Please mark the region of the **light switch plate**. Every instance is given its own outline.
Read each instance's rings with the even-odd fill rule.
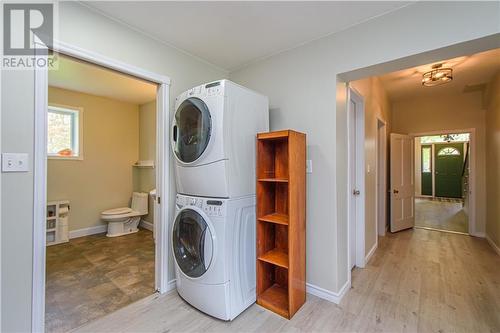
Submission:
[[[29,172],[28,158],[29,158],[27,153],[2,153],[2,172]]]
[[[312,160],[306,160],[306,173],[307,173],[311,174],[312,172]]]

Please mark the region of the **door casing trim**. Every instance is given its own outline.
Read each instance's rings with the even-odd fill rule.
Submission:
[[[364,268],[366,263],[365,258],[365,175],[364,171],[365,167],[365,153],[364,149],[365,139],[365,104],[363,96],[350,85],[347,86],[347,111],[352,112],[349,103],[351,99],[356,100],[356,103],[361,106],[354,125],[356,128],[356,143],[354,147],[350,139],[350,133],[351,125],[350,116],[347,117],[348,139],[348,157],[347,161],[348,165],[348,189],[347,193],[348,199],[348,210],[347,215],[348,219],[348,255],[349,275],[352,267],[351,258],[351,246],[350,241],[352,232],[355,232],[355,266]],[[351,172],[355,172],[356,176],[357,188],[361,193],[355,198],[352,192],[354,188],[351,179]],[[352,169],[351,162],[351,154],[356,154],[356,164],[355,169]],[[354,203],[357,199],[355,217],[351,216],[351,208]],[[355,218],[355,231],[352,230],[352,219]]]
[[[156,149],[157,161],[156,174],[157,196],[161,197],[162,205],[155,200],[156,239],[155,252],[155,287],[160,293],[164,293],[175,287],[168,279],[168,252],[169,247],[168,230],[169,204],[168,180],[170,167],[169,150],[169,96],[170,78],[165,76],[142,69],[76,46],[59,41],[54,41],[54,51],[75,58],[158,84],[156,104],[157,122],[157,145]],[[47,181],[47,154],[46,150],[47,130],[48,80],[48,68],[35,68],[34,147],[33,165],[34,181],[33,201],[34,205],[33,227],[32,304],[31,324],[32,332],[45,332],[45,273],[46,265],[45,228]]]
[[[470,196],[469,203],[470,210],[468,228],[469,235],[480,237],[484,237],[484,233],[478,232],[476,228],[477,226],[476,220],[477,216],[477,207],[476,203],[477,201],[476,178],[477,174],[476,173],[477,168],[476,161],[477,155],[476,148],[477,150],[476,137],[476,128],[467,128],[465,129],[457,129],[433,131],[430,131],[418,133],[410,133],[409,135],[414,138],[416,137],[438,135],[460,133],[469,133],[470,135],[469,141],[470,145],[470,160],[469,164],[470,168],[469,175],[470,173],[469,192]],[[433,184],[433,196],[434,194],[434,182]],[[432,156],[434,156],[434,151],[432,151]]]

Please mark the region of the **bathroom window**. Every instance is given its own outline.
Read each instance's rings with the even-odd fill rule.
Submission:
[[[73,108],[54,106],[50,105],[48,108],[48,122],[47,145],[47,149],[48,157],[54,159],[82,159],[82,110],[77,108]]]

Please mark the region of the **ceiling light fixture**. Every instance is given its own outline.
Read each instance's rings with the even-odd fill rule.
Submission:
[[[422,81],[422,85],[427,86],[435,86],[447,83],[452,81],[453,77],[453,70],[450,68],[442,68],[442,64],[436,64],[432,66],[432,70],[427,72],[423,74]]]

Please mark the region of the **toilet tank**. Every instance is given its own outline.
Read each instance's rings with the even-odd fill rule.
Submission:
[[[148,195],[147,193],[137,192],[133,192],[132,201],[131,206],[132,210],[136,211],[144,215],[148,214]]]

